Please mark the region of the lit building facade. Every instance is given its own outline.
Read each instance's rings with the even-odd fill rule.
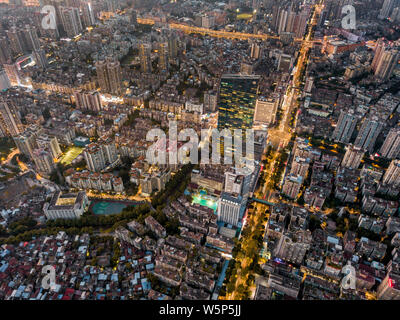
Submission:
[[[222,130],[226,128],[231,130],[238,129],[251,129],[253,125],[254,116],[260,76],[228,75],[223,75],[221,79],[218,124],[218,130]]]

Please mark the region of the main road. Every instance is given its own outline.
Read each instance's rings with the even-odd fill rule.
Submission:
[[[231,39],[246,40],[252,39],[257,40],[264,40],[275,39],[279,40],[281,38],[278,36],[263,34],[253,34],[237,32],[233,32],[222,30],[215,30],[207,28],[197,27],[191,26],[184,24],[172,22],[168,23],[167,22],[163,24],[165,24],[171,29],[179,30],[185,33],[189,34],[198,33],[196,34],[208,35],[212,37]],[[138,23],[142,24],[153,25],[157,22],[155,18],[137,18]],[[312,44],[315,42],[322,42],[319,40],[309,40],[308,45]],[[300,38],[295,38],[294,41],[299,42],[304,42],[304,40]]]
[[[16,148],[12,150],[11,153],[8,154],[7,158],[2,161],[1,164],[2,165],[6,165],[10,164],[10,163],[12,159],[15,155],[19,154],[19,150]]]
[[[318,14],[320,11],[323,0],[321,0],[320,4],[315,6],[312,16],[309,23],[309,30],[300,50],[299,57],[293,77],[292,85],[289,85],[284,101],[285,114],[280,127],[274,130],[271,134],[278,142],[280,146],[285,145],[289,142],[291,137],[290,128],[290,116],[293,110],[300,90],[298,88],[303,68],[306,68],[308,62],[307,59],[307,55],[309,48],[309,44],[312,40],[313,32],[313,27],[316,23]],[[262,226],[264,227],[267,222],[262,219],[265,215],[265,205],[257,204],[256,203],[253,214],[248,217],[243,229],[246,225],[250,230],[248,238],[241,240],[242,246],[242,250],[249,242],[253,233],[258,228]],[[233,299],[238,299],[241,295],[238,290],[240,286],[246,286],[246,282],[250,274],[242,274],[242,270],[247,269],[251,263],[248,257],[238,255],[237,260],[240,264],[239,270],[237,270],[237,277],[235,283],[235,288],[231,294],[227,294],[224,298],[228,300]],[[277,150],[268,164],[264,169],[267,176],[265,183],[259,187],[258,191],[263,193],[269,197],[271,191],[268,187],[270,181],[272,177],[272,173],[270,169],[275,167],[278,160],[279,153]],[[249,286],[249,290],[252,296],[255,290],[254,286]],[[294,128],[296,123],[294,122]]]
[[[309,28],[306,36],[302,43],[299,53],[293,76],[291,83],[289,85],[282,104],[283,116],[279,127],[269,131],[270,142],[276,147],[279,148],[286,146],[290,140],[292,135],[291,130],[291,118],[299,97],[300,91],[299,89],[302,72],[307,67],[308,63],[307,54],[312,47],[314,42],[313,39],[313,31],[314,27],[317,23],[317,15],[321,12],[323,0],[321,0],[320,4],[314,6],[313,14],[308,24]],[[296,126],[297,114],[294,114],[293,128]]]
[[[252,239],[253,234],[255,233],[257,229],[266,227],[267,221],[263,220],[265,216],[265,212],[268,207],[267,205],[254,202],[254,209],[249,209],[247,217],[241,229],[249,228],[250,231],[241,239],[243,254],[236,257],[236,261],[240,262],[240,267],[237,271],[237,274],[234,291],[224,297],[220,297],[220,299],[233,300],[238,299],[240,296],[238,288],[241,286],[246,286],[246,283],[250,274],[242,274],[242,270],[248,269],[253,261],[245,254]],[[271,168],[275,168],[279,156],[279,152],[273,152],[273,156],[268,159],[269,160],[267,164],[263,169],[263,171],[266,175],[266,179],[264,183],[259,186],[258,190],[254,193],[255,195],[261,192],[266,192],[264,186],[269,186],[272,176]],[[248,287],[252,295],[254,292],[255,287]],[[267,189],[268,192],[272,190]]]

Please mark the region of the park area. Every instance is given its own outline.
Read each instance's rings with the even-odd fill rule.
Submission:
[[[15,147],[16,147],[14,142],[12,138],[6,137],[2,137],[4,138],[0,138],[0,157],[2,161],[6,160],[8,156]]]
[[[84,148],[74,146],[69,148],[68,149],[65,153],[61,158],[60,160],[61,164],[66,165],[70,165],[74,159],[75,159],[83,152]]]

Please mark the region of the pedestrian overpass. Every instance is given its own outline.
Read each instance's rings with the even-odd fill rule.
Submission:
[[[252,197],[254,198],[250,198],[249,201],[250,202],[254,202],[252,201],[256,202],[266,205],[270,206],[274,206],[276,203],[269,202],[265,200],[256,198]]]

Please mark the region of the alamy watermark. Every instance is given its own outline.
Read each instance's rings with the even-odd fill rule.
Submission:
[[[45,289],[46,290],[55,288],[56,282],[56,272],[54,266],[50,265],[45,265],[42,269],[41,273],[45,275],[42,280],[41,284],[43,289]]]
[[[342,15],[346,15],[342,19],[341,24],[343,29],[352,30],[356,29],[356,11],[353,5],[348,4],[342,7],[342,12],[341,10]],[[46,30],[51,29],[57,29],[56,20],[56,10],[54,6],[50,5],[46,5],[41,8],[41,13],[47,15],[42,18],[42,28]]]
[[[188,128],[181,130],[178,135],[177,121],[169,121],[168,140],[165,132],[158,128],[151,129],[146,136],[147,141],[156,142],[148,148],[146,155],[146,159],[148,163],[156,165],[175,164],[185,164],[190,163],[195,164],[199,164],[199,148],[200,150],[200,164],[221,164],[222,159],[221,154],[223,154],[223,163],[227,165],[235,165],[238,169],[246,167],[252,173],[254,169],[254,130],[250,129],[245,130],[237,129],[233,130],[233,135],[230,129],[224,129],[220,131],[216,129],[201,129],[201,141],[195,130]],[[243,146],[244,142],[243,138],[245,138],[246,150],[246,155],[243,157]],[[210,157],[210,138],[211,140],[211,160]],[[178,147],[180,142],[182,145]]]
[[[54,6],[50,5],[47,5],[42,7],[41,12],[42,14],[46,14],[47,15],[43,17],[42,20],[41,24],[43,29],[47,30],[50,29],[54,30],[57,27],[56,22],[56,11]]]
[[[342,19],[341,24],[343,29],[349,30],[353,30],[356,29],[356,11],[354,6],[352,5],[346,5],[342,7],[342,14],[346,14],[345,15]]]
[[[346,275],[342,278],[341,285],[342,289],[348,290],[349,289],[355,290],[356,288],[356,272],[355,268],[351,265],[350,261],[348,261],[348,264],[343,267],[341,272],[345,274]]]

